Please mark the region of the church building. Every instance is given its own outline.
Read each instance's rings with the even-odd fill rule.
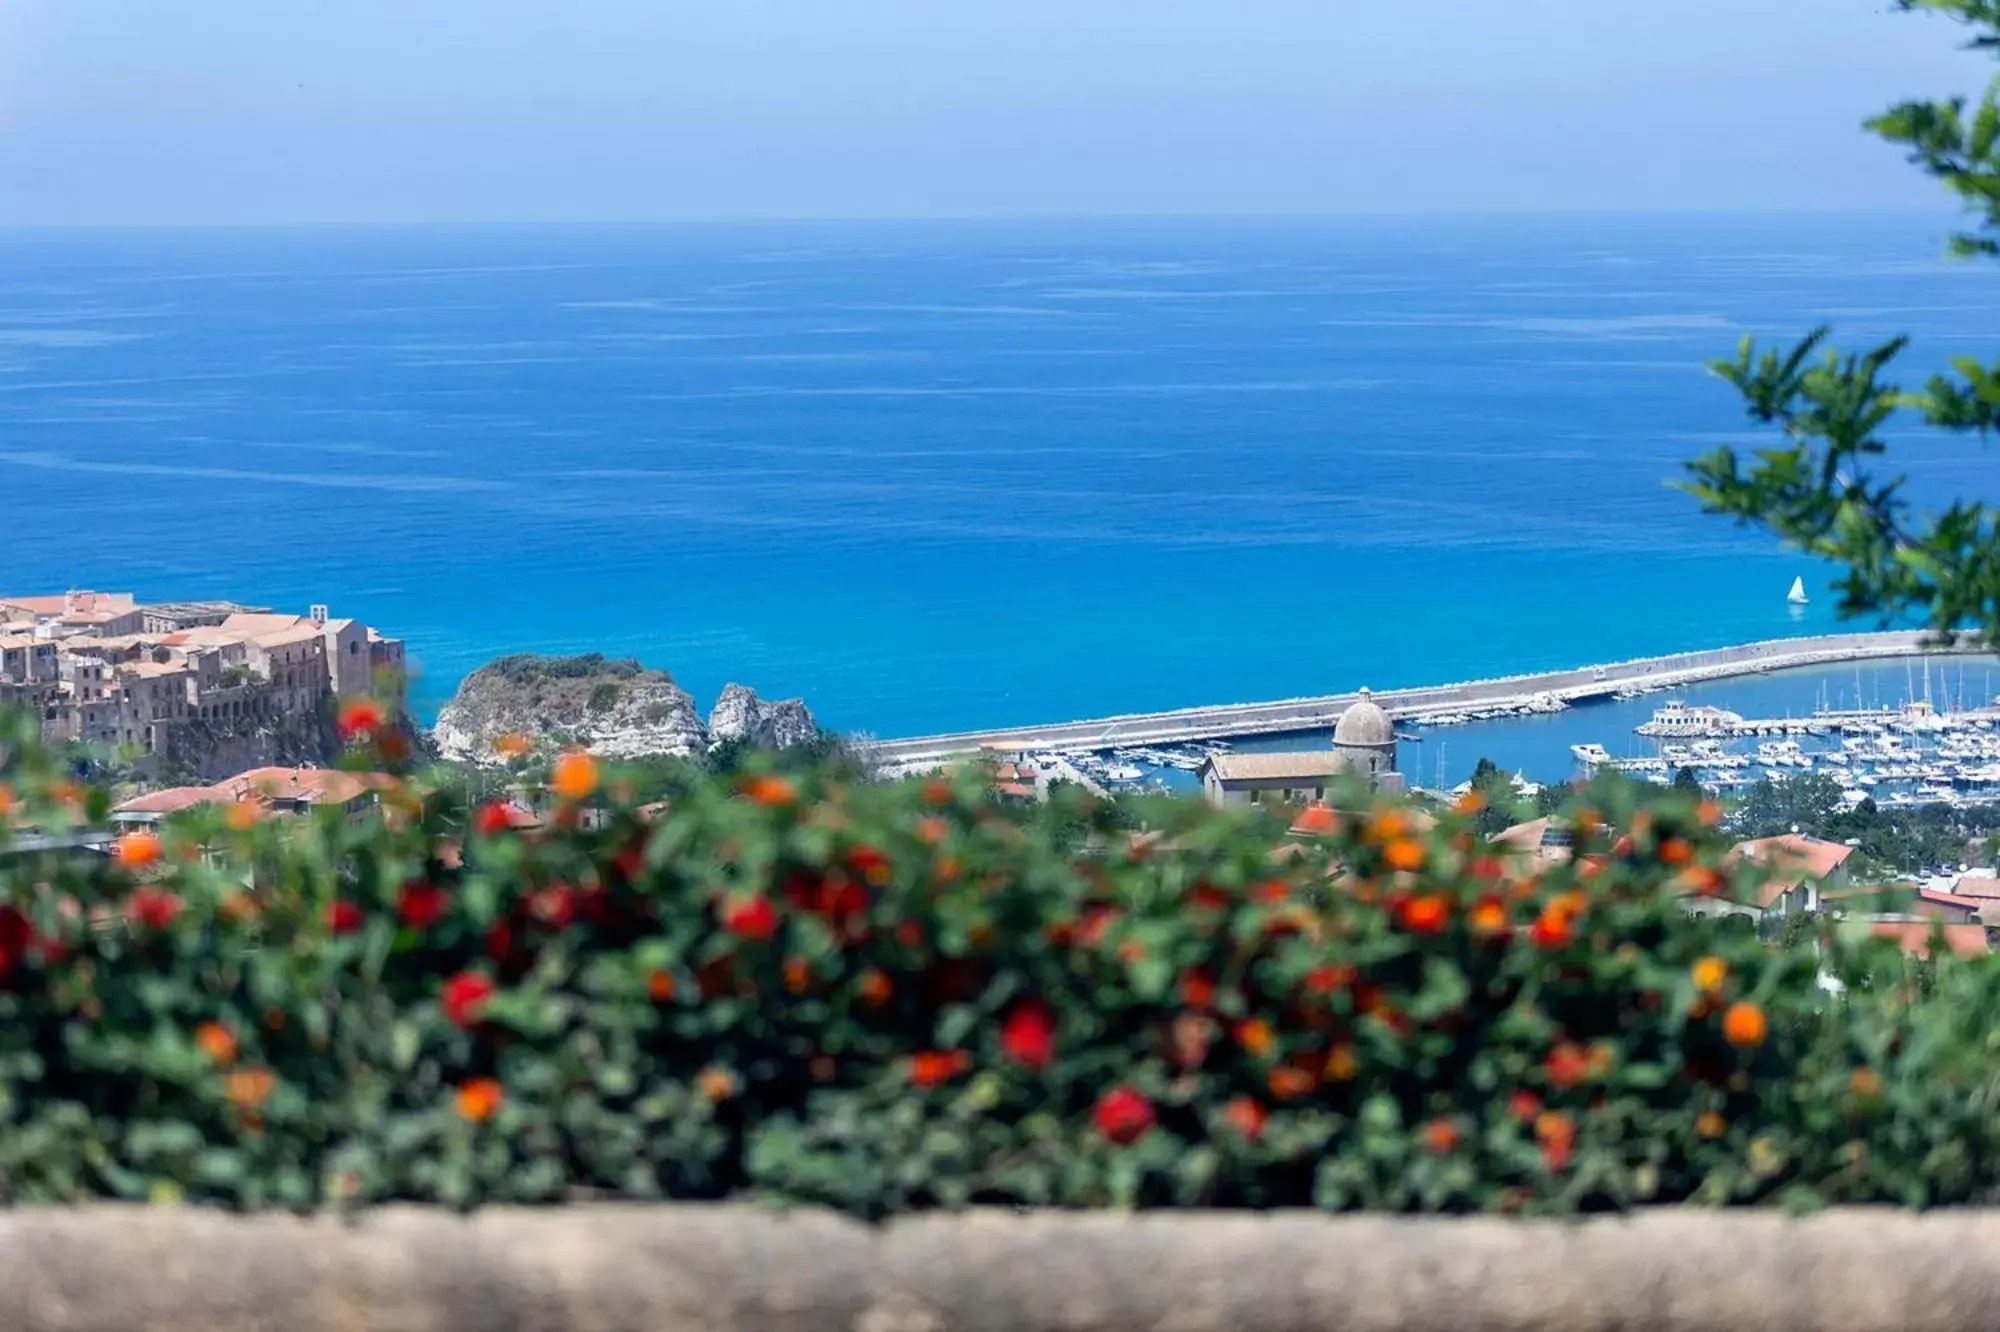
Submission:
[[[1401,792],[1405,781],[1396,766],[1396,741],[1392,721],[1364,687],[1338,720],[1329,750],[1275,753],[1210,754],[1199,773],[1205,798],[1216,807],[1264,800],[1297,805],[1321,800],[1349,774],[1364,776],[1374,789]]]

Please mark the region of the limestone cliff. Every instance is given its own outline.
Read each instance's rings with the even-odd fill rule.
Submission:
[[[749,688],[733,683],[725,687],[709,715],[707,725],[712,744],[740,739],[760,748],[779,749],[809,743],[818,736],[820,727],[802,700],[795,699],[767,702],[762,700]]]
[[[432,735],[443,758],[475,762],[492,760],[495,739],[516,731],[543,743],[584,745],[603,757],[699,756],[708,749],[709,736],[691,696],[664,671],[648,668],[635,660],[611,660],[600,654],[563,658],[522,655],[501,658],[471,673],[440,712]]]

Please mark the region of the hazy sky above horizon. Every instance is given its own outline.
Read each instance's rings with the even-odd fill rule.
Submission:
[[[1888,0],[820,0],[200,0],[5,0],[0,5],[0,225],[1524,211],[1910,207],[1936,203],[1939,192],[1857,124],[1896,97],[1975,91],[1992,63],[1955,50],[1961,30],[1939,19],[1891,13]]]

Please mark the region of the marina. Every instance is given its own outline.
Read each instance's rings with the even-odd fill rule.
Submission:
[[[1607,765],[1664,783],[1686,768],[1709,790],[1736,793],[1768,777],[1822,773],[1837,784],[1850,804],[1871,798],[1879,804],[2000,800],[2000,663],[1988,654],[1936,651],[1915,634],[1880,634],[1753,645],[1659,663],[1630,663],[1547,676],[1377,694],[1394,721],[1400,767],[1413,785],[1444,791],[1462,783],[1482,758],[1516,775],[1524,789],[1567,780]],[[1242,705],[1199,720],[1213,730],[1191,739],[1161,739],[1190,713],[1068,725],[1042,737],[994,732],[979,745],[1041,765],[1059,759],[1107,790],[1191,790],[1208,754],[1308,751],[1327,745],[1332,722],[1261,729],[1270,710],[1308,705]],[[1247,710],[1253,725],[1230,731],[1227,717]]]

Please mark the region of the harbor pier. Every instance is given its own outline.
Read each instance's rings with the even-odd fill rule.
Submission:
[[[1650,692],[1784,669],[1978,650],[1976,644],[1947,649],[1922,631],[1881,631],[1794,638],[1451,684],[1374,692],[1373,697],[1396,720],[1414,721],[1467,709],[1512,708],[1525,712],[1556,710],[1574,703],[1635,691]],[[1241,703],[874,742],[869,755],[885,769],[915,771],[985,749],[1081,753],[1122,747],[1172,745],[1331,728],[1358,692],[1257,703]]]

